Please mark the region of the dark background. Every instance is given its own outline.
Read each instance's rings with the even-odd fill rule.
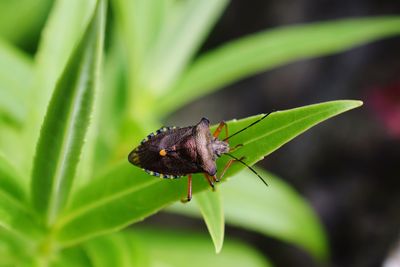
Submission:
[[[364,101],[363,107],[327,121],[305,133],[269,156],[260,164],[287,181],[308,199],[319,215],[327,231],[331,247],[331,259],[328,266],[381,266],[385,259],[400,237],[400,131],[400,38],[396,37],[368,44],[337,55],[296,62],[244,80],[216,93],[196,101],[175,114],[168,121],[179,125],[192,124],[205,114],[215,123],[225,120],[337,99],[360,99]],[[400,14],[400,1],[357,1],[265,0],[239,1],[233,0],[202,49],[206,50],[233,39],[269,28],[301,23],[353,17]],[[239,229],[228,227],[227,234],[244,238],[257,247],[278,266],[321,266],[314,262],[303,252],[285,243]],[[178,218],[170,223],[194,224],[193,220]],[[162,214],[150,220],[155,222],[164,219],[169,215]],[[389,126],[385,121],[392,121]]]
[[[399,240],[400,234],[400,67],[400,38],[396,37],[368,44],[337,55],[296,62],[241,81],[211,95],[198,100],[166,119],[171,125],[191,125],[202,116],[207,116],[214,123],[221,121],[277,110],[287,109],[329,100],[344,99],[361,99],[366,103],[363,107],[329,120],[300,136],[269,156],[259,164],[287,181],[309,201],[320,217],[327,231],[331,249],[331,259],[326,266],[339,267],[359,267],[380,266]],[[266,29],[299,23],[315,22],[343,18],[395,14],[400,14],[400,1],[392,0],[246,0],[233,0],[201,50],[205,51],[231,40]],[[228,226],[226,236],[243,239],[256,247],[278,267],[325,266],[312,260],[306,253],[286,243],[251,232]],[[146,220],[145,224],[205,229],[201,221],[164,213],[160,213]],[[27,42],[19,44],[24,49],[34,54],[40,37],[38,33]]]

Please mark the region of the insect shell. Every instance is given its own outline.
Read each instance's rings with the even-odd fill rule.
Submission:
[[[182,128],[172,127],[164,127],[149,135],[129,154],[128,159],[132,164],[142,168],[151,175],[166,178],[174,179],[194,173],[204,173],[210,176],[215,176],[217,171],[216,163],[216,159],[225,153],[228,153],[230,149],[228,143],[217,138],[210,134],[210,121],[203,117],[197,125]]]
[[[170,127],[164,127],[149,135],[129,154],[128,159],[132,164],[142,168],[151,175],[166,178],[173,179],[188,175],[188,190],[187,199],[182,202],[190,201],[192,196],[192,173],[203,173],[210,186],[214,189],[214,182],[218,182],[233,162],[239,162],[244,165],[260,178],[265,185],[268,186],[264,179],[252,168],[242,160],[245,157],[237,158],[228,152],[240,146],[240,144],[231,149],[228,143],[228,138],[231,138],[266,118],[271,113],[268,113],[261,118],[255,121],[246,127],[236,132],[232,135],[228,136],[228,129],[226,123],[222,121],[211,136],[209,125],[210,121],[203,117],[197,125],[182,128]],[[218,178],[216,175],[217,170],[216,163],[216,159],[225,153],[232,158],[226,164]],[[225,126],[226,136],[223,140],[218,139],[219,134]]]

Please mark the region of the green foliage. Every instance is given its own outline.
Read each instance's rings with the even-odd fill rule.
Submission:
[[[0,40],[0,77],[3,77],[0,81],[0,88],[4,88],[0,92],[0,116],[8,118],[12,123],[20,126],[25,119],[27,102],[24,96],[27,92],[27,81],[31,80],[32,72],[32,60],[27,56],[14,47]],[[24,79],[19,79],[19,77],[24,77]],[[13,90],[7,89],[8,88],[13,88]]]
[[[100,176],[94,179],[81,188],[74,196],[69,207],[56,223],[56,229],[55,234],[59,242],[66,245],[74,244],[90,237],[122,228],[134,222],[138,222],[168,205],[185,197],[187,188],[186,182],[178,182],[170,180],[149,179],[148,175],[139,168],[135,168],[125,163],[126,159]],[[361,101],[334,101],[285,111],[275,112],[267,118],[237,137],[233,144],[244,144],[241,148],[235,151],[236,156],[245,155],[247,164],[253,164],[299,134],[317,123],[337,114],[361,105]],[[234,132],[248,125],[262,116],[260,115],[241,120],[227,122],[228,126]],[[193,176],[193,191],[197,192],[208,189],[209,185],[199,173]],[[229,169],[225,176],[227,178],[244,169],[244,165],[236,164]],[[218,160],[218,169],[222,169],[228,159],[224,157]],[[215,225],[214,230],[220,227]]]
[[[215,254],[212,248],[212,244],[203,236],[183,231],[179,233],[175,231],[156,231],[149,229],[149,230],[138,233],[140,238],[147,240],[147,244],[151,244],[148,249],[155,259],[159,259],[171,266],[187,266],[189,261],[192,266],[213,266],[262,266],[266,267],[271,266],[260,254],[249,247],[229,239],[226,240],[223,251],[219,254]],[[177,248],[170,251],[165,249],[166,246],[171,246]]]
[[[197,194],[195,199],[198,206],[200,210],[214,244],[216,253],[220,252],[222,248],[224,239],[224,228],[225,224],[224,217],[224,212],[220,198],[220,194],[219,191],[211,192],[213,191],[204,191]]]
[[[268,179],[270,185],[267,190],[259,186],[259,181],[257,181],[252,173],[247,170],[236,175],[238,179],[232,179],[231,183],[221,189],[225,206],[225,213],[226,219],[234,225],[257,231],[266,235],[275,237],[298,245],[309,251],[316,257],[322,260],[328,256],[328,246],[324,231],[315,214],[305,200],[287,184],[280,179],[267,172],[258,169],[259,173]]]
[[[272,174],[257,168],[257,172],[268,181],[269,187],[265,188],[253,173],[248,170],[244,170],[234,175],[227,183],[222,186],[218,187],[224,204],[223,209],[226,221],[231,225],[233,225],[258,232],[267,236],[271,236],[297,245],[304,248],[317,258],[322,260],[326,258],[329,252],[324,231],[317,218],[306,201],[285,182]],[[193,217],[201,217],[202,215],[194,205],[183,206],[178,204],[175,204],[168,208],[169,211]],[[218,221],[213,223],[218,226]]]
[[[1,190],[18,200],[21,200],[22,202],[26,202],[27,195],[24,191],[22,183],[22,179],[18,173],[18,172],[7,160],[7,159],[0,155],[0,190]]]
[[[37,35],[40,31],[45,21],[48,12],[51,6],[52,2],[51,0],[38,0],[34,1],[28,0],[21,0],[17,1],[0,1],[0,35],[19,45],[23,45],[25,42],[29,42],[31,38],[36,38],[35,34]]]
[[[192,64],[185,71],[170,90],[160,97],[160,105],[157,105],[159,112],[172,111],[178,106],[184,105],[194,99],[209,93],[247,76],[297,60],[329,54],[349,49],[355,46],[375,39],[400,33],[399,25],[400,21],[397,17],[354,19],[285,27],[254,34],[221,46],[196,58]]]
[[[0,264],[27,266],[187,266],[224,265],[231,266],[273,266],[252,248],[228,238],[223,248],[225,223],[251,230],[297,245],[317,259],[324,260],[329,253],[325,234],[317,217],[304,199],[282,180],[259,169],[270,185],[267,189],[238,163],[227,171],[223,184],[217,186],[218,192],[210,192],[208,184],[201,175],[193,175],[193,188],[197,207],[192,204],[173,206],[170,211],[204,218],[215,246],[203,235],[181,231],[169,232],[153,229],[116,232],[127,226],[140,221],[183,198],[187,189],[186,178],[171,181],[155,179],[127,162],[126,155],[147,132],[161,125],[162,117],[197,98],[250,75],[300,59],[331,54],[380,38],[399,34],[400,19],[396,17],[366,18],[292,26],[260,33],[232,42],[198,56],[197,52],[226,6],[227,0],[182,1],[162,0],[113,0],[110,6],[115,19],[105,37],[108,42],[103,68],[101,62],[106,12],[106,0],[59,0],[54,3],[41,36],[38,50],[33,57],[16,47],[26,32],[37,33],[46,16],[51,1],[42,0],[33,6],[26,0],[0,4],[0,126]],[[244,144],[233,153],[239,157],[244,155],[246,164],[252,165],[311,127],[327,119],[361,105],[360,101],[341,100],[322,103],[273,113],[266,119],[231,140],[232,145]],[[227,122],[233,133],[263,116],[256,116]],[[26,8],[14,17],[9,12],[19,5]],[[222,157],[217,163],[220,171],[229,158]]]
[[[94,12],[97,0],[80,1],[78,0],[59,0],[54,5],[53,10],[49,17],[48,22],[43,32],[43,36],[40,41],[38,50],[35,56],[34,76],[32,83],[29,87],[31,89],[27,96],[29,100],[28,107],[29,113],[26,121],[24,138],[26,139],[25,154],[28,159],[32,158],[35,152],[37,142],[48,104],[57,82],[60,78],[62,74],[74,48],[78,43],[82,36]],[[31,167],[28,163],[22,163],[28,172]]]
[[[26,121],[28,99],[26,96],[29,92],[29,87],[33,74],[32,59],[17,49],[0,38],[0,121],[1,125],[0,138],[1,153],[7,156],[14,164],[19,165],[23,157],[20,153],[15,153],[15,150],[20,151],[24,150],[19,141],[22,137],[21,129]]]
[[[92,266],[98,267],[119,266],[123,267],[138,266],[160,266],[161,263],[166,266],[184,267],[189,265],[194,267],[201,266],[237,266],[266,267],[272,266],[256,251],[250,247],[233,240],[228,239],[225,244],[224,249],[220,254],[215,254],[209,241],[206,236],[197,234],[192,232],[180,231],[162,230],[149,228],[141,229],[140,228],[133,231],[124,231],[96,238],[83,243],[81,247],[72,249],[67,249],[59,262],[64,263],[66,258],[71,261],[71,259],[79,263],[86,262]],[[58,264],[55,266],[72,266]]]
[[[102,33],[104,29],[104,14],[99,11],[93,17],[81,41],[74,51],[71,57],[55,87],[42,127],[33,166],[31,187],[32,203],[36,211],[43,215],[46,224],[50,225],[66,203],[72,184],[86,132],[90,119],[95,91],[95,86],[100,57],[102,53]]]

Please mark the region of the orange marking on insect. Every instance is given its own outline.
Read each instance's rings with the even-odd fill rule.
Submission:
[[[163,149],[159,151],[159,155],[163,157],[167,155],[167,153],[165,149]]]

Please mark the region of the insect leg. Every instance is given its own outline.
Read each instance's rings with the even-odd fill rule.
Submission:
[[[213,137],[217,138],[222,130],[222,128],[226,127],[225,128],[226,137],[230,136],[228,134],[228,128],[227,124],[223,121],[222,121],[214,132],[213,135]],[[226,141],[228,142],[228,138]]]
[[[206,179],[211,187],[213,191],[215,191],[214,182],[214,181],[213,177],[212,177],[206,173],[203,173]]]
[[[232,152],[239,148],[243,146],[243,144],[239,144],[229,149],[229,152]]]
[[[212,178],[214,182],[219,182],[220,181],[215,174],[214,176],[213,174]]]
[[[192,175],[190,174],[188,174],[188,190],[187,197],[186,199],[182,199],[181,202],[185,203],[190,201],[192,198]]]
[[[226,164],[223,169],[221,174],[217,179],[217,181],[221,180],[230,166],[237,160],[233,159],[230,159]],[[242,159],[241,157],[240,160]]]

